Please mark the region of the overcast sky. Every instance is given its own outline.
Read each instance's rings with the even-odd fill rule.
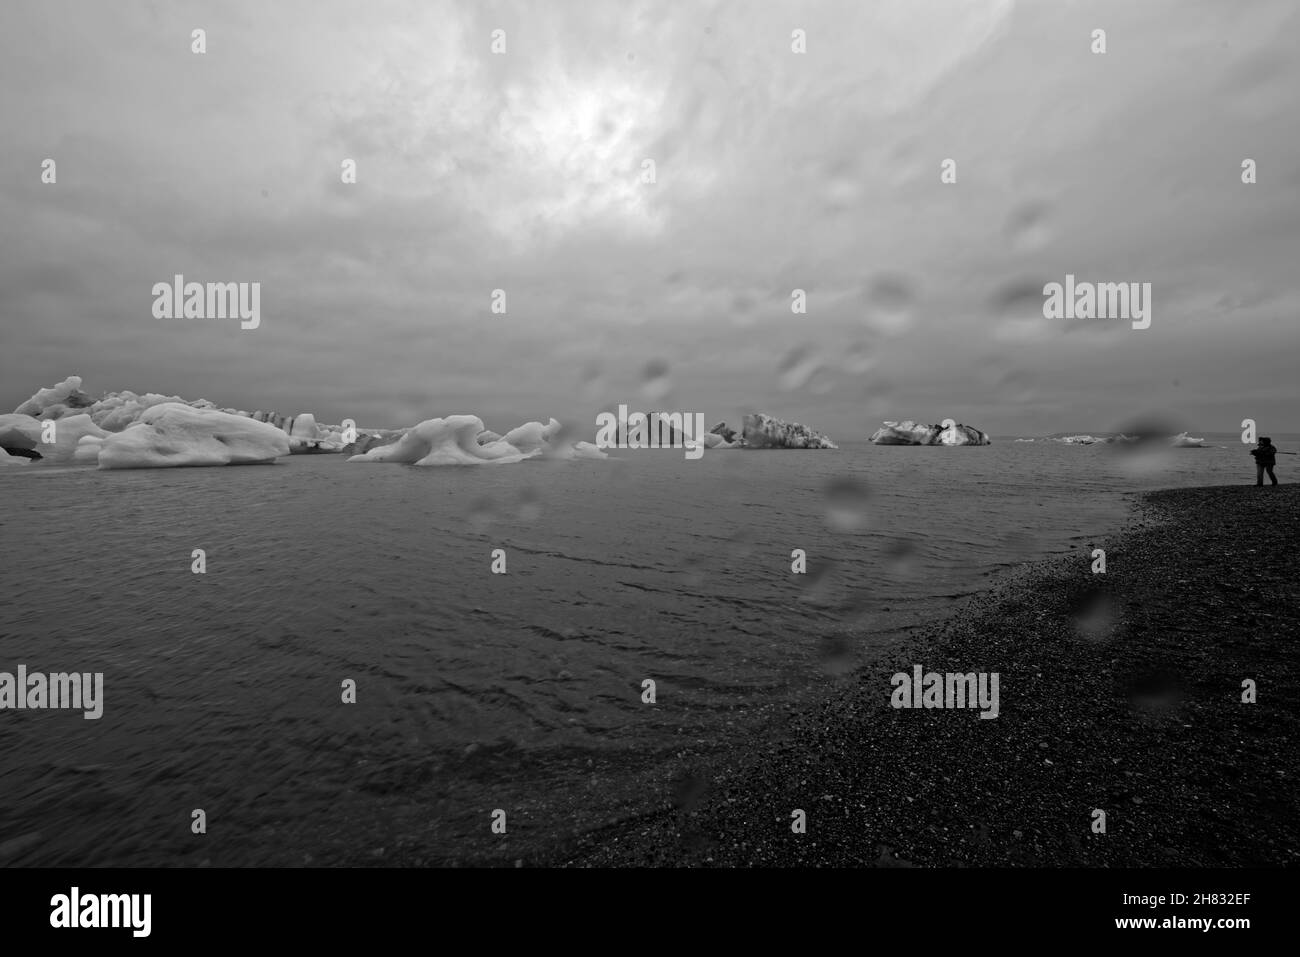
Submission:
[[[0,6],[0,412],[73,372],[92,394],[127,388],[385,427],[468,411],[499,429],[553,415],[590,431],[601,407],[703,411],[710,423],[753,409],[804,422],[842,441],[864,440],[883,418],[957,419],[999,434],[1111,428],[1138,412],[1170,411],[1201,431],[1232,430],[1246,416],[1275,431],[1295,420],[1300,314],[1300,8],[1290,0],[1095,2],[607,2],[75,2],[7,0]],[[1042,318],[1042,285],[1069,273],[1085,280],[1153,283],[1152,325]],[[178,273],[193,281],[260,281],[262,326],[153,318],[151,286]],[[808,314],[791,314],[792,289],[807,290]],[[1241,184],[1244,158],[1257,161],[1258,184]],[[507,291],[507,314],[489,312],[495,288]],[[57,184],[41,183],[43,159],[57,161]],[[940,183],[940,164],[955,159],[957,183]],[[341,183],[343,160],[357,161],[357,184]],[[1091,53],[1093,29],[1106,29],[1106,54]],[[206,30],[207,53],[191,53],[193,29]],[[807,53],[791,52],[792,30],[806,31]],[[656,183],[641,183],[642,160],[654,160]],[[505,30],[506,53],[491,52],[493,30]]]

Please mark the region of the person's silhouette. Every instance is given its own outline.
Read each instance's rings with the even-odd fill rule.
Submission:
[[[1272,485],[1277,485],[1278,481],[1274,473],[1277,449],[1272,443],[1270,437],[1260,437],[1256,448],[1249,453],[1256,458],[1257,479],[1256,486],[1262,486],[1265,472],[1267,472]]]

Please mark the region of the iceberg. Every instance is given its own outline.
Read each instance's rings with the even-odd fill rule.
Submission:
[[[93,448],[101,469],[232,465],[268,463],[290,452],[288,435],[272,425],[213,409],[196,408],[182,403],[165,403],[147,408],[135,423],[121,432],[109,434],[103,438],[88,434],[78,443],[77,456],[89,460]]]
[[[477,440],[484,427],[482,420],[473,415],[454,415],[426,420],[409,429],[396,441],[350,457],[347,462],[398,463],[426,466],[505,464],[521,461],[540,453],[540,449],[526,453],[502,439],[480,446]]]
[[[407,430],[395,440],[349,457],[347,462],[384,462],[429,466],[510,464],[534,458],[583,459],[605,459],[608,455],[589,441],[574,444],[557,443],[562,431],[561,423],[552,418],[545,426],[540,422],[526,423],[501,436],[486,429],[481,419],[471,415],[454,415],[424,421]]]
[[[992,444],[989,435],[974,427],[956,423],[945,428],[942,424],[927,425],[918,424],[911,420],[898,421],[886,421],[870,438],[871,443],[879,445],[916,445],[929,446],[936,445],[955,446]]]
[[[716,435],[720,437],[723,443],[727,446],[732,446],[737,445],[737,436],[736,432],[728,427],[725,421],[721,421],[709,430],[709,434]]]
[[[2,446],[0,446],[0,468],[16,465],[28,465],[32,460],[19,454],[12,455]]]
[[[55,421],[52,429],[54,442],[50,443],[41,443],[36,447],[45,462],[63,465],[78,462],[93,462],[95,458],[81,451],[81,440],[87,436],[101,440],[111,434],[96,425],[89,414],[83,413],[64,417]]]
[[[311,454],[328,453],[341,451],[344,445],[341,428],[336,431],[332,427],[324,428],[319,425],[312,413],[301,413],[284,423],[284,430],[289,436],[291,454]]]
[[[83,410],[93,406],[94,400],[81,390],[82,378],[74,375],[49,388],[43,388],[23,403],[15,410],[15,414],[25,415],[45,419],[57,419],[73,410]]]
[[[1171,446],[1177,448],[1205,448],[1205,443],[1204,438],[1191,437],[1188,432],[1183,432],[1169,439]]]
[[[394,443],[406,433],[408,429],[393,430],[359,431],[355,441],[343,445],[340,451],[345,455],[352,456],[365,454],[373,449]]]
[[[79,453],[80,441],[87,436],[100,439],[110,434],[95,424],[87,412],[59,416],[44,420],[36,419],[29,415],[17,413],[0,416],[0,448],[11,454],[17,454],[25,461],[35,458],[43,462],[62,465],[87,460],[85,454]],[[47,412],[56,406],[67,412],[69,407],[62,403],[56,403],[41,411]],[[44,441],[47,435],[52,441]],[[95,461],[92,455],[88,461]]]
[[[9,451],[23,451],[34,450],[40,441],[43,427],[41,421],[28,414],[14,413],[0,416],[0,448]]]
[[[555,419],[551,417],[545,427],[539,422],[529,422],[507,432],[499,441],[515,448],[531,457],[535,455],[548,458],[565,459],[579,458],[590,459],[606,459],[609,455],[593,443],[582,441],[575,444],[556,444],[562,437],[562,425]],[[488,443],[484,448],[489,448],[497,443]]]
[[[744,445],[749,448],[820,449],[838,449],[836,445],[826,436],[798,423],[787,423],[762,413],[752,413],[744,416],[742,432]]]

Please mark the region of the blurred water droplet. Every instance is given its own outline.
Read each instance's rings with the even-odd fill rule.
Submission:
[[[809,555],[807,571],[801,576],[802,600],[814,604],[827,607],[833,607],[839,604],[841,590],[835,574],[837,563],[832,559]]]
[[[702,770],[689,769],[676,773],[670,783],[670,795],[674,806],[683,813],[690,813],[696,809],[708,793],[708,778]]]
[[[989,301],[989,308],[994,323],[992,333],[994,339],[1006,342],[1019,343],[1044,341],[1063,330],[1066,320],[1048,320],[1043,313],[1045,298],[1043,290],[1045,284],[1022,279],[1008,282],[995,290]]]
[[[1030,403],[1037,395],[1037,381],[1034,374],[1025,370],[1013,370],[1008,372],[999,379],[996,388],[997,393],[1000,399],[1015,403]]]
[[[854,669],[854,641],[848,635],[834,635],[823,638],[819,644],[819,656],[821,668],[826,675],[833,677],[840,677],[849,673]]]
[[[918,565],[918,550],[914,542],[907,539],[899,539],[890,542],[884,548],[883,552],[889,574],[898,578],[910,578],[916,573]]]
[[[862,202],[862,183],[841,173],[840,176],[829,177],[822,189],[822,202],[828,213],[841,213],[847,211]]]
[[[810,347],[801,346],[793,349],[782,359],[778,369],[780,388],[790,391],[801,389],[805,386],[808,380],[818,368],[818,360]]]
[[[895,399],[895,386],[889,379],[882,377],[877,374],[872,374],[870,381],[863,387],[864,409],[868,421],[882,421],[886,419],[894,420],[901,417],[892,414],[892,409]]]
[[[880,275],[872,281],[866,291],[866,308],[865,321],[870,328],[884,336],[896,336],[906,331],[912,323],[915,293],[911,284],[905,277],[898,275]]]
[[[829,394],[835,388],[835,378],[832,372],[824,366],[818,366],[813,371],[805,387],[809,393],[820,396]]]
[[[518,512],[520,521],[527,523],[534,523],[540,518],[542,510],[538,494],[530,487],[526,487],[521,491]]]
[[[1171,446],[1171,438],[1184,431],[1180,424],[1173,419],[1157,414],[1145,414],[1126,422],[1116,432],[1115,440],[1105,445],[1103,450],[1122,473],[1132,478],[1148,479],[1159,478],[1176,464],[1175,450]]]
[[[1038,557],[1040,546],[1039,538],[1033,531],[1026,529],[1013,529],[1005,534],[1001,540],[1002,548],[1008,558],[1012,561],[1020,563],[1032,561]]]
[[[1173,708],[1181,703],[1185,692],[1179,677],[1173,672],[1162,670],[1136,675],[1129,681],[1126,690],[1130,705],[1133,710],[1141,712],[1160,712]]]
[[[1051,240],[1050,218],[1050,206],[1044,201],[1029,201],[1014,208],[1008,218],[1006,230],[1009,243],[1016,252],[1025,253],[1043,248]]]
[[[671,384],[669,364],[665,360],[655,359],[646,364],[642,372],[642,393],[646,399],[652,402],[661,401],[667,397],[671,391]]]
[[[844,371],[854,374],[860,374],[869,371],[875,364],[875,356],[869,344],[861,341],[854,343],[841,353],[841,364]]]
[[[603,397],[606,387],[603,371],[597,363],[592,362],[585,364],[580,377],[580,390],[583,397],[590,401],[596,401]]]
[[[865,483],[850,476],[839,476],[827,483],[825,491],[827,525],[832,531],[840,533],[852,533],[860,531],[867,526],[869,517],[869,490]]]
[[[495,505],[489,497],[481,496],[474,501],[469,510],[468,517],[472,525],[479,530],[487,529],[496,519],[496,510]]]
[[[1108,640],[1111,636],[1115,624],[1113,603],[1109,595],[1100,588],[1089,588],[1071,600],[1070,613],[1077,636],[1085,640],[1096,642]]]
[[[729,541],[730,551],[733,558],[738,559],[745,559],[754,553],[755,535],[751,528],[742,525],[731,537]]]
[[[736,294],[733,298],[731,308],[731,317],[733,325],[744,327],[752,325],[754,318],[755,300],[750,294],[743,292]]]
[[[689,587],[698,589],[705,587],[709,565],[703,557],[698,555],[688,555],[682,562],[682,570]]]

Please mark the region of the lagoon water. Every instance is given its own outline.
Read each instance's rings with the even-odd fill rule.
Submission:
[[[679,451],[619,452],[609,461],[532,461],[505,467],[443,468],[348,464],[340,456],[297,456],[263,467],[121,471],[23,466],[0,473],[0,565],[3,569],[0,670],[104,672],[105,704],[100,721],[58,711],[0,711],[0,864],[48,865],[264,865],[544,861],[569,838],[662,803],[667,769],[682,758],[753,747],[762,723],[898,649],[912,627],[949,613],[958,601],[1023,562],[1091,547],[1125,523],[1131,494],[1152,487],[1254,482],[1253,463],[1236,434],[1207,436],[1218,448],[1176,450],[1158,468],[1135,472],[1102,448],[1000,439],[985,448],[846,447],[838,452],[711,452],[692,462]],[[490,833],[490,813],[507,808],[508,837]],[[807,552],[808,574],[791,574],[792,549]],[[1280,457],[1279,478],[1291,481],[1300,458]],[[492,550],[505,550],[507,574],[491,574]],[[191,573],[193,549],[206,551],[206,574]],[[357,682],[356,704],[340,703],[344,680]],[[208,833],[191,833],[193,809],[206,813]],[[643,680],[656,681],[656,704],[641,702]],[[1281,449],[1297,449],[1296,436],[1274,436]]]

